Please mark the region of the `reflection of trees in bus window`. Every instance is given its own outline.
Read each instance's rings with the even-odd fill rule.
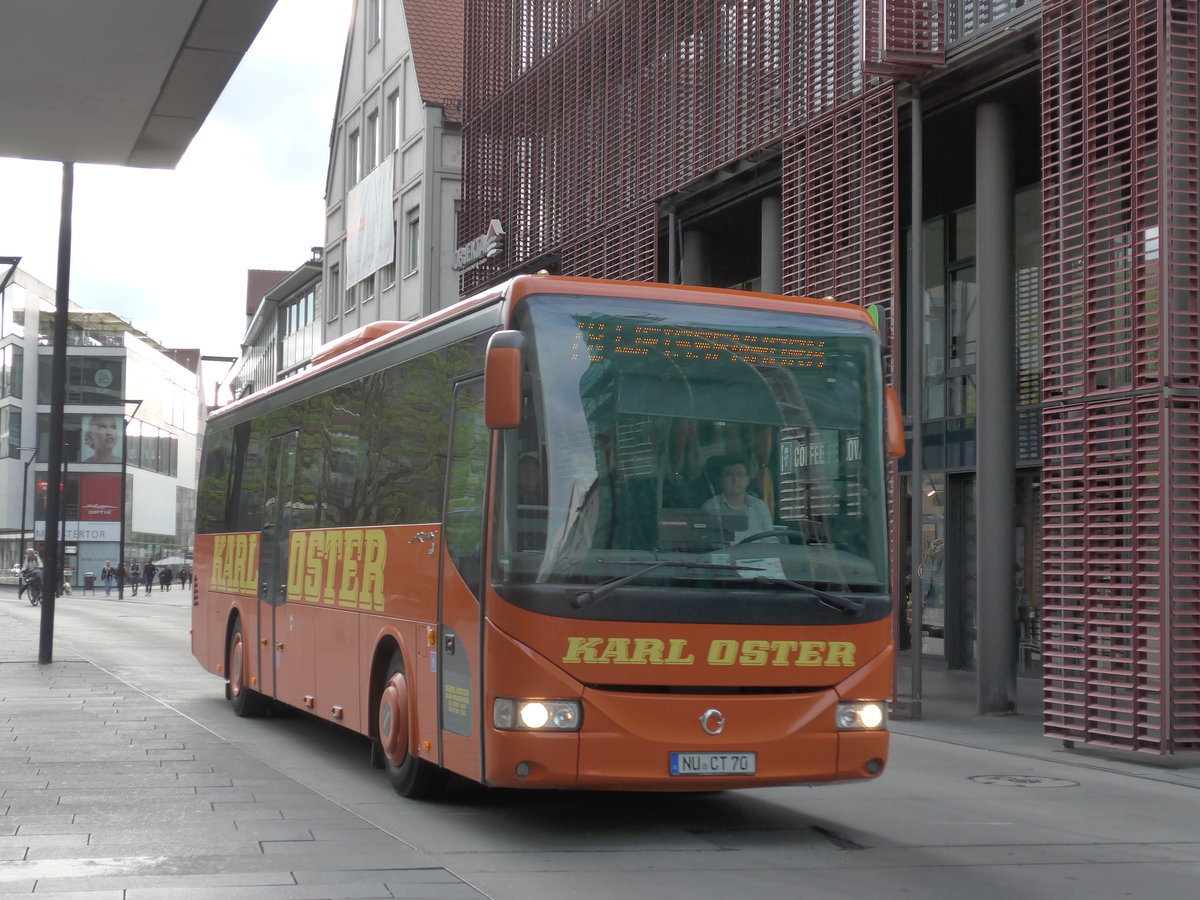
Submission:
[[[483,422],[483,382],[479,380],[462,388],[455,400],[451,465],[445,519],[445,540],[450,557],[466,582],[478,596],[481,589],[484,492],[490,435]]]
[[[271,436],[298,431],[295,481],[288,509],[290,527],[345,527],[359,525],[440,521],[449,431],[449,416],[454,380],[481,370],[486,336],[478,336],[316,395],[237,426],[219,438],[219,420],[210,434],[204,472],[201,477],[199,520],[204,531],[258,530],[262,527],[265,485],[276,473],[267,472],[267,449]],[[232,513],[227,520],[224,497],[231,497]]]
[[[307,420],[322,423],[322,456],[325,462],[316,499],[321,526],[440,521],[445,475],[445,457],[449,433],[449,413],[454,379],[481,367],[482,340],[473,339],[379,372],[311,401],[314,405]]]
[[[293,528],[310,528],[318,525],[318,489],[320,478],[322,456],[320,451],[322,435],[321,420],[312,415],[311,400],[297,405],[296,428],[298,432],[295,481],[291,503],[291,520]]]
[[[236,506],[232,531],[261,531],[263,494],[265,481],[267,419],[261,419],[253,423],[244,423],[234,428],[235,456],[239,458],[236,465],[235,482],[232,491]]]
[[[217,533],[227,531],[226,522],[230,464],[232,448],[232,432],[227,431],[213,434],[207,443],[201,469],[197,499],[197,532],[202,533]]]

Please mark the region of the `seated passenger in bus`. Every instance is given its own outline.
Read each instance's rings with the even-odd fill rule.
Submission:
[[[733,533],[734,543],[749,536],[774,529],[770,511],[763,500],[749,493],[747,489],[751,478],[748,465],[744,460],[734,457],[722,457],[715,461],[718,493],[703,504],[702,509],[720,518],[723,513],[746,517],[746,530],[737,529]],[[777,541],[773,538],[765,540]]]

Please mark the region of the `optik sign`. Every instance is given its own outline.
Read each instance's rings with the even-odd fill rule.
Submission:
[[[494,258],[504,252],[506,234],[499,219],[492,219],[485,234],[480,235],[455,251],[453,270],[463,272],[468,271],[488,260]]]

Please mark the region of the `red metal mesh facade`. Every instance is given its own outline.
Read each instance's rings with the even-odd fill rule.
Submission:
[[[1151,0],[1062,0],[1046,3],[1043,17],[1044,399],[1053,405],[1044,412],[1045,642],[1045,728],[1051,736],[1159,753],[1199,749],[1200,585],[1198,581],[1197,368],[1197,13],[1195,4],[1164,4]]]
[[[896,261],[894,241],[897,207],[894,149],[896,141],[895,97],[892,87],[877,90],[853,104],[844,104],[834,113],[807,123],[784,139],[784,290],[815,296],[849,297],[865,304],[878,303],[890,309],[896,286]]]
[[[643,280],[655,279],[661,199],[748,156],[783,152],[785,290],[863,302],[890,301],[895,289],[895,116],[892,89],[867,80],[862,70],[860,5],[837,0],[797,3],[752,0],[648,2],[638,0],[467,0],[464,149],[464,198],[459,239],[467,241],[491,218],[500,218],[508,232],[507,256],[465,274],[464,291],[543,259],[559,258],[564,273]]]
[[[902,77],[914,75],[933,65],[941,65],[945,59],[945,33],[946,21],[945,0],[866,0],[864,30],[864,65],[868,72]]]

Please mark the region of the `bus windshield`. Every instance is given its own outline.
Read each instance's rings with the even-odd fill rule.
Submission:
[[[540,295],[523,302],[516,325],[527,335],[524,411],[521,427],[503,433],[498,475],[493,580],[499,585],[600,585],[620,583],[644,590],[664,586],[779,593],[802,585],[842,593],[883,593],[887,580],[880,352],[877,333],[867,324],[813,313],[605,298]]]

